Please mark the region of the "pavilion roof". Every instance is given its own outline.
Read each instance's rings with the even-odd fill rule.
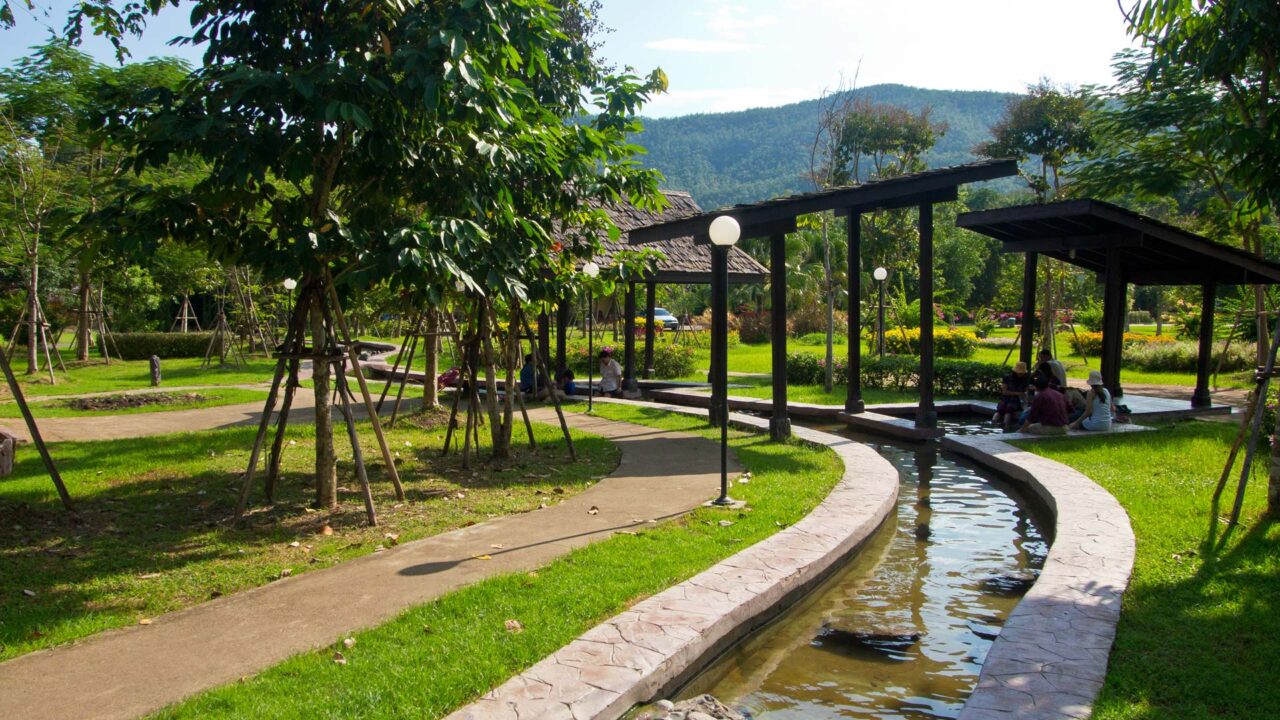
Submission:
[[[702,210],[687,192],[663,190],[668,203],[666,208],[657,212],[645,210],[628,203],[610,205],[605,208],[613,221],[623,232],[617,241],[602,239],[602,251],[593,259],[600,265],[609,266],[617,252],[637,249],[629,244],[629,234],[636,229],[701,214]],[[692,235],[670,238],[645,246],[662,252],[664,258],[657,263],[655,274],[647,279],[657,282],[690,284],[711,282],[711,258],[709,246],[696,244]],[[740,248],[734,247],[729,255],[729,273],[731,282],[761,282],[767,278],[769,270]]]
[[[957,217],[955,225],[1001,240],[1005,252],[1037,252],[1097,273],[1105,273],[1110,258],[1119,261],[1126,282],[1142,285],[1236,284],[1280,284],[1280,265],[1243,250],[1214,242],[1202,236],[1107,202],[1091,199],[1081,199],[964,213]]]

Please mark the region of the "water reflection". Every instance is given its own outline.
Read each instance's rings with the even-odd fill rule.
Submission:
[[[707,692],[760,718],[955,718],[977,679],[982,662],[1002,623],[1042,564],[1048,548],[1028,508],[1010,496],[1008,485],[931,445],[907,448],[859,437],[875,447],[899,469],[902,485],[896,510],[865,548],[816,592],[724,656],[682,691],[681,698]]]

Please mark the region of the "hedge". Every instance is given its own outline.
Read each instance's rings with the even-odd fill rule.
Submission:
[[[972,331],[946,328],[935,330],[934,335],[935,352],[938,357],[967,358],[974,354],[978,345],[978,338]],[[918,355],[920,351],[919,344],[920,332],[918,328],[888,330],[885,335],[886,352],[905,355]],[[867,335],[868,340],[874,340],[873,336]]]
[[[935,381],[934,386],[935,392],[946,395],[990,396],[998,394],[1002,379],[1010,372],[1008,367],[992,363],[940,358],[934,362]],[[883,358],[865,356],[862,360],[862,387],[907,391],[919,389],[919,358],[906,356],[887,356]],[[808,385],[821,384],[824,379],[825,367],[824,358],[808,353],[789,353],[787,360],[787,379],[789,384]],[[833,381],[837,384],[848,384],[847,359],[837,358],[833,367]]]
[[[154,355],[162,359],[204,357],[207,352],[214,334],[210,332],[180,333],[138,332],[112,333],[113,342],[111,346],[112,355],[119,354],[124,360],[145,360]],[[220,346],[215,346],[214,353],[220,352]]]
[[[692,374],[695,369],[695,350],[691,346],[655,339],[653,364],[654,376],[659,379],[677,378]],[[586,378],[588,370],[588,347],[585,339],[576,339],[566,345],[566,363],[579,380]],[[597,343],[592,348],[597,356],[604,347],[613,347],[616,360],[621,364],[623,360],[623,347],[621,341],[616,344],[612,343]],[[643,374],[643,342],[636,341],[636,357],[637,373]],[[598,365],[593,363],[591,367],[598,376]]]
[[[1094,357],[1101,355],[1103,334],[1099,332],[1078,332],[1070,335],[1069,340],[1072,348],[1078,353],[1082,353],[1087,356]],[[1123,338],[1123,344],[1126,349],[1141,345],[1164,344],[1171,344],[1177,341],[1173,337],[1149,335],[1133,333],[1124,333]]]

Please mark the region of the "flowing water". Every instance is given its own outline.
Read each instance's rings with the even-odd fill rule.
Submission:
[[[933,445],[901,446],[857,435],[894,464],[902,480],[897,508],[871,540],[826,582],[783,615],[730,650],[680,691],[681,698],[706,692],[761,719],[882,718],[947,718],[956,716],[975,684],[991,642],[1042,564],[1049,547],[1029,507],[1008,484]],[[984,432],[980,424],[951,425],[950,432]],[[830,432],[848,435],[843,429],[823,428]]]

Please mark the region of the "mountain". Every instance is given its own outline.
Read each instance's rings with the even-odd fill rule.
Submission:
[[[649,151],[640,161],[666,175],[666,188],[689,191],[703,208],[710,209],[814,189],[805,179],[821,100],[812,100],[778,107],[645,120],[645,129],[635,140]],[[885,83],[855,90],[858,96],[871,102],[900,105],[914,112],[931,106],[933,120],[947,123],[948,129],[925,159],[932,168],[974,161],[970,148],[989,137],[989,127],[999,119],[1012,95],[1000,92],[931,90]]]

